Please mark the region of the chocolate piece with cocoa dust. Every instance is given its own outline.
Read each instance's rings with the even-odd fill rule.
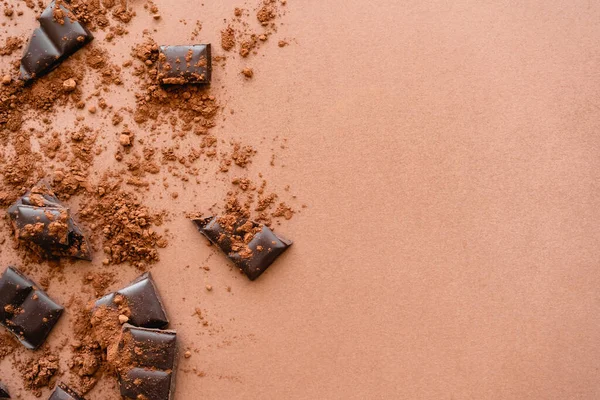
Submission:
[[[71,11],[66,7],[66,3],[62,0],[57,0],[51,2],[39,18],[40,27],[35,29],[30,40],[27,48],[21,60],[20,73],[20,79],[28,81],[46,74],[56,68],[60,63],[80,49],[92,40],[93,36],[82,23],[78,21]]]
[[[85,400],[84,398],[78,395],[78,394],[63,383],[59,383],[52,394],[49,400]]]
[[[126,399],[170,400],[174,391],[174,379],[177,366],[177,339],[175,331],[138,328],[127,324],[123,326],[123,331],[118,348],[119,359],[116,363],[116,368],[119,378],[121,396]]]
[[[113,293],[111,293],[97,300],[95,304],[97,308],[104,306],[113,308],[117,308],[124,305],[127,309],[124,315],[129,323],[135,326],[149,328],[165,328],[169,322],[162,302],[151,274],[148,272],[139,277],[126,287]]]
[[[27,244],[32,250],[40,255],[44,255],[49,258],[54,258],[66,256],[91,261],[91,250],[83,233],[71,217],[70,210],[61,203],[50,188],[45,182],[40,182],[11,206],[8,211],[16,237],[19,241]]]
[[[275,235],[267,226],[245,219],[240,219],[231,215],[220,217],[211,217],[203,219],[194,219],[193,221],[203,235],[216,245],[247,275],[250,280],[255,280],[284,252],[292,245],[292,241]]]
[[[211,48],[211,44],[197,44],[199,45],[181,46],[160,46],[158,60],[158,79],[161,84],[169,85],[174,84],[209,84],[211,80],[212,67]]]
[[[27,349],[35,349],[42,345],[62,314],[63,307],[54,302],[38,285],[25,276],[14,267],[8,267],[0,279],[0,323],[6,327]]]

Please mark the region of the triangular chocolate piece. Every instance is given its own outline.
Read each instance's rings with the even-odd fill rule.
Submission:
[[[162,302],[153,279],[150,272],[146,272],[126,287],[99,299],[95,302],[95,307],[107,306],[112,308],[121,307],[127,311],[128,322],[132,325],[145,328],[165,328],[169,322]],[[115,302],[116,296],[120,296],[119,301]]]
[[[57,67],[64,60],[83,47],[93,39],[92,35],[87,29],[73,14],[68,8],[68,4],[63,0],[53,0],[39,18],[40,27],[35,29],[21,60],[20,73],[20,80],[29,81],[48,73]]]
[[[26,243],[35,250],[51,258],[67,256],[91,261],[91,250],[83,233],[71,217],[70,210],[61,203],[46,183],[42,181],[35,186],[28,192],[9,207],[8,211],[17,239]]]

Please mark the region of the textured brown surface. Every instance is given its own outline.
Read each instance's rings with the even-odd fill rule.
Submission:
[[[226,194],[207,174],[198,187],[170,177],[168,193],[162,185],[150,185],[144,203],[156,209],[176,207],[165,227],[169,227],[169,246],[159,250],[160,261],[150,267],[182,347],[193,355],[179,361],[176,399],[470,399],[599,399],[600,333],[599,273],[600,147],[598,94],[600,90],[600,4],[588,1],[545,0],[519,1],[384,1],[367,5],[361,0],[290,0],[279,31],[249,58],[232,57],[214,71],[216,89],[228,84],[218,98],[226,103],[225,118],[212,132],[221,140],[237,139],[258,149],[246,174],[254,178],[261,170],[271,186],[283,192],[285,184],[308,207],[277,228],[296,243],[255,283],[231,270],[224,257],[208,247],[183,212],[204,211]],[[160,19],[141,9],[128,26],[130,33],[104,46],[121,66],[147,26],[157,26],[152,38],[162,43],[185,43],[201,20],[200,41],[219,45],[224,23],[242,3],[234,1],[156,0]],[[103,267],[101,251],[92,265],[64,263],[64,279],[50,279],[48,294],[68,308],[49,342],[56,349],[72,331],[68,300],[91,270],[115,271],[114,290],[140,273],[128,265]],[[100,140],[111,149],[96,158],[96,163],[112,163],[122,128],[114,128],[109,118],[79,112],[105,129]],[[21,2],[26,15],[7,17],[0,44],[9,36],[27,37],[36,22]],[[9,356],[0,361],[0,376],[15,394],[22,385]],[[116,399],[114,380],[106,378],[86,397],[91,400]],[[105,97],[109,103],[135,106],[135,100],[124,84]],[[4,227],[0,264],[20,263]],[[73,131],[72,114],[57,120],[55,131]],[[30,274],[37,279],[47,275],[45,263]],[[255,71],[249,82],[239,72],[249,66]],[[22,399],[33,399],[32,393],[21,390]],[[175,25],[181,18],[189,22],[183,28]],[[68,358],[61,356],[60,363],[64,372]],[[290,44],[281,48],[275,45],[282,39]],[[4,66],[14,54],[0,59]],[[276,148],[273,167],[270,148]],[[146,132],[136,127],[136,138]]]

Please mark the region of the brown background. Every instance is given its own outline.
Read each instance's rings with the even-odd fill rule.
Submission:
[[[153,187],[147,202],[156,207],[178,207],[168,225],[174,235],[153,272],[183,347],[195,351],[191,359],[181,361],[176,399],[600,399],[599,239],[600,115],[600,2],[584,0],[425,1],[289,0],[276,40],[286,37],[291,45],[280,50],[274,41],[249,60],[230,59],[225,69],[215,70],[216,87],[225,86],[219,96],[235,114],[226,117],[216,134],[241,139],[260,150],[249,175],[262,171],[271,185],[281,190],[286,184],[308,208],[277,229],[295,241],[294,247],[254,284],[230,270],[225,260],[206,246],[182,212],[205,209],[223,197],[219,185],[181,186],[178,200],[160,199],[161,185]],[[196,18],[203,22],[201,40],[218,43],[220,29],[241,1],[156,0],[163,18],[157,23],[140,10],[126,37],[109,51],[124,59],[144,28],[156,25],[155,39],[161,43],[187,43]],[[82,275],[100,266],[100,256],[92,266],[82,263],[69,266],[74,277],[65,283],[53,282],[48,293],[61,302],[79,290]],[[274,136],[287,137],[288,150],[277,150],[277,167],[268,167]],[[92,400],[116,398],[114,386],[106,381],[87,397]],[[15,389],[21,384],[6,358],[0,365],[0,376]],[[123,266],[113,290],[137,275],[133,269]],[[195,306],[203,308],[211,325],[205,329],[192,314]],[[55,345],[70,330],[67,316],[50,342]],[[20,24],[6,29],[12,34],[30,32],[36,22]],[[118,89],[111,101],[132,102],[133,93]],[[245,66],[253,67],[257,75],[249,83],[237,74]],[[3,264],[20,262],[8,248],[0,257]],[[116,148],[114,132],[106,131],[108,148]],[[207,373],[202,378],[189,371],[193,366]],[[208,294],[203,287],[209,282],[215,289]],[[211,265],[210,273],[202,272],[200,265]]]

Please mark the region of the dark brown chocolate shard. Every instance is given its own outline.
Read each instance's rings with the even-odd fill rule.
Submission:
[[[59,383],[52,394],[49,400],[85,400],[85,399],[67,386],[63,383]]]
[[[13,333],[22,344],[29,349],[36,349],[44,342],[63,312],[63,307],[51,300],[45,292],[40,289],[38,285],[25,276],[17,269],[9,266],[0,278],[0,323]]]
[[[198,44],[200,45],[177,46],[159,46],[158,71],[158,79],[159,83],[167,85],[176,84],[210,84],[212,72],[211,44]]]
[[[67,58],[83,47],[93,39],[92,35],[87,29],[73,14],[68,8],[68,2],[61,0],[53,0],[39,17],[40,27],[35,29],[21,60],[20,73],[20,79],[26,81],[45,75],[57,67]]]
[[[126,307],[129,311],[128,316],[130,325],[146,328],[154,328],[161,329],[166,327],[169,323],[164,306],[160,297],[153,279],[151,273],[147,272],[139,277],[126,287],[113,293],[111,293],[97,300],[94,307],[108,306],[116,308],[115,297],[120,296],[121,303],[125,302]]]
[[[266,226],[252,221],[242,219],[233,221],[224,221],[225,217],[209,217],[209,218],[193,220],[200,232],[216,245],[247,275],[250,280],[255,280],[283,253],[292,245],[292,241],[278,236]]]
[[[70,210],[61,203],[46,183],[40,182],[27,193],[10,206],[8,211],[15,233],[16,238],[21,242],[25,243],[35,251],[44,255],[49,258],[66,257],[72,257],[91,261],[91,250],[83,233],[71,217]]]
[[[117,371],[120,387],[121,396],[126,399],[170,400],[173,396],[178,353],[176,331],[139,328],[126,323],[123,327],[121,339],[118,346],[118,350],[121,362],[118,364]]]
[[[11,398],[8,391],[7,387],[2,383],[0,381],[0,400],[9,399]]]

